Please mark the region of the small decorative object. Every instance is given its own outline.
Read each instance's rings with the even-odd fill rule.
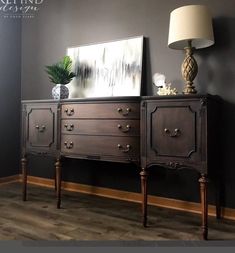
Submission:
[[[70,57],[69,56],[65,56],[61,61],[57,63],[50,66],[46,66],[46,72],[48,73],[50,81],[56,85],[52,90],[52,97],[57,100],[60,99],[64,99],[68,98],[69,94],[69,90],[65,85],[70,83],[72,79],[76,76],[73,72],[71,72],[72,65],[72,61]]]
[[[158,88],[157,94],[160,95],[176,95],[178,93],[176,88],[171,88],[171,83],[167,84],[166,83],[166,79],[165,75],[159,73],[155,73],[153,77],[153,81],[154,85]]]
[[[101,97],[124,96],[140,96],[141,88],[142,61],[143,47],[143,36],[116,41],[80,46],[78,47],[68,48],[67,55],[69,55],[73,62],[72,67],[72,71],[76,73],[79,77],[74,79],[68,86],[70,93],[69,97],[72,98],[80,97],[84,98],[91,97]]]
[[[183,94],[193,94],[198,93],[193,85],[193,81],[198,73],[198,66],[196,61],[193,56],[193,53],[195,49],[208,47],[214,44],[214,38],[211,15],[209,10],[206,6],[200,5],[190,5],[178,8],[171,12],[170,19],[169,33],[168,44],[169,48],[176,49],[184,49],[186,52],[186,57],[183,62],[181,70],[184,81],[185,79],[186,85]]]
[[[69,96],[69,90],[65,85],[61,84],[57,84],[54,88],[53,86],[52,93],[52,97],[56,100],[63,99],[67,99]]]

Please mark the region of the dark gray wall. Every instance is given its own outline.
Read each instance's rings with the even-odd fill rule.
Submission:
[[[151,0],[52,0],[45,2],[37,17],[29,21],[23,21],[22,28],[22,99],[45,99],[50,97],[52,87],[44,70],[44,66],[55,62],[65,54],[67,47],[118,39],[140,35],[144,35],[147,39],[146,51],[147,75],[145,85],[148,96],[152,94],[151,74],[157,72],[164,73],[168,80],[182,92],[183,84],[181,79],[180,68],[184,55],[182,51],[172,50],[167,47],[169,16],[170,12],[177,7],[189,4],[205,4],[209,6],[213,14],[216,45],[210,48],[199,50],[195,53],[199,66],[199,74],[195,83],[200,92],[208,92],[221,95],[226,101],[235,101],[235,37],[234,33],[235,21],[235,0],[200,0],[196,1],[184,0],[167,0],[163,1]],[[105,163],[69,160],[66,164],[63,176],[65,180],[73,181],[126,190],[136,191],[140,189],[138,174],[134,166],[124,166]],[[198,188],[197,179],[194,172],[168,172],[160,168],[159,170],[153,170],[153,176],[150,180],[150,193],[159,195],[194,201],[198,201]],[[226,186],[224,190],[225,206],[235,207],[233,196],[235,189],[234,154],[235,150],[233,140],[228,139],[232,136],[226,135],[224,139],[224,170]],[[52,160],[41,161],[42,159],[36,158],[31,161],[31,174],[39,176],[53,177]],[[229,114],[224,111],[227,131],[231,130]],[[212,203],[214,194],[209,194]],[[213,192],[213,186],[210,186],[210,191]]]
[[[0,14],[0,60],[0,110],[0,116],[1,120],[0,129],[0,140],[1,144],[0,161],[1,166],[0,169],[0,177],[4,177],[19,174],[19,161],[20,139],[20,108],[21,86],[21,75],[20,77],[21,69],[21,21],[17,19],[5,19]]]
[[[235,9],[235,0],[227,0],[223,1],[217,0],[199,0],[195,1],[185,0],[167,0],[163,1],[157,0],[53,0],[45,1],[37,17],[29,21],[23,19],[22,48],[22,72],[23,98],[26,99],[50,98],[51,86],[44,70],[45,64],[50,64],[56,61],[65,54],[67,46],[72,46],[105,41],[117,39],[139,35],[143,35],[149,39],[148,60],[150,63],[149,70],[149,74],[157,72],[165,73],[168,81],[181,90],[184,84],[181,79],[180,68],[184,54],[182,51],[172,50],[167,47],[169,16],[170,12],[177,7],[188,4],[198,3],[207,4],[211,9],[214,19],[216,41],[216,45],[210,48],[197,51],[196,56],[199,66],[199,74],[195,83],[200,91],[207,92],[218,93],[228,97],[231,93],[231,86],[228,90],[226,87],[235,80],[234,59],[229,55],[233,55],[235,49],[233,26],[235,23],[234,7]],[[150,95],[152,91],[152,85],[148,82],[147,89]]]

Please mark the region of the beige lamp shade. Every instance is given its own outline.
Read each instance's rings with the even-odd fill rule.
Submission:
[[[168,46],[173,49],[183,49],[188,46],[188,40],[189,42],[191,39],[192,47],[197,48],[203,48],[208,47],[214,44],[214,37],[212,23],[212,18],[209,10],[206,6],[200,5],[190,5],[188,6],[184,6],[176,9],[171,12],[170,19]]]

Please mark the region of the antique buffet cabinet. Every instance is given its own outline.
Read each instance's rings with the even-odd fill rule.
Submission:
[[[22,156],[23,200],[27,199],[27,161],[30,154],[55,157],[57,207],[60,208],[61,202],[61,171],[62,167],[61,157],[123,163],[135,163],[141,179],[143,225],[147,226],[147,180],[150,168],[156,169],[160,166],[169,169],[192,169],[198,171],[200,189],[202,221],[202,238],[207,240],[208,230],[207,218],[208,214],[207,191],[208,176],[213,180],[219,177],[219,162],[215,160],[218,156],[218,144],[219,136],[217,122],[219,103],[216,97],[208,95],[182,95],[180,96],[134,97],[122,97],[64,100],[57,101],[53,100],[22,101]],[[220,215],[219,200],[216,202],[218,219]]]

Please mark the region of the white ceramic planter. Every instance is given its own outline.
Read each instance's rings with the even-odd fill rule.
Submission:
[[[62,99],[67,99],[69,95],[69,90],[66,86],[61,84],[57,84],[52,90],[52,95],[53,99],[57,100]]]

